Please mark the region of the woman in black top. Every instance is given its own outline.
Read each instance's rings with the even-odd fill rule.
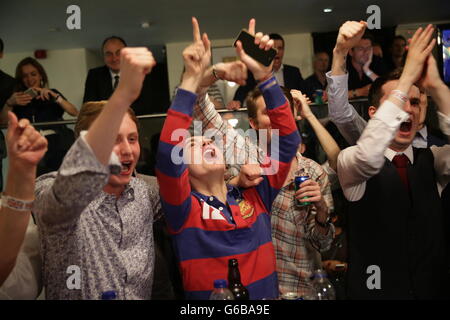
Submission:
[[[40,63],[29,56],[18,63],[16,70],[16,77],[17,85],[14,92],[6,102],[1,115],[2,120],[7,118],[7,112],[11,111],[15,113],[19,119],[26,118],[32,123],[40,122],[59,121],[65,112],[73,116],[78,116],[78,111],[74,105],[67,101],[61,93],[55,89],[48,89],[48,78],[44,69]],[[62,125],[38,126],[39,131],[48,139],[48,151],[38,166],[38,175],[48,172],[58,170],[69,144],[67,140],[71,138],[71,133],[69,129]]]

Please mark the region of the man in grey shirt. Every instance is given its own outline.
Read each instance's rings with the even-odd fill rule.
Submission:
[[[155,63],[151,54],[146,48],[124,48],[121,54],[121,81],[108,103],[95,102],[84,106],[87,114],[97,107],[100,113],[92,124],[80,115],[77,124],[78,129],[90,128],[87,133],[83,132],[68,153],[59,171],[39,177],[36,188],[36,198],[33,209],[38,221],[43,259],[43,278],[47,299],[101,299],[104,292],[114,291],[117,299],[150,299],[153,279],[154,254],[152,225],[160,206],[157,185],[132,176],[140,153],[136,118],[129,107],[139,94],[145,75],[150,72]]]

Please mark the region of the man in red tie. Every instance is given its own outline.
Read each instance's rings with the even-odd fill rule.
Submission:
[[[434,29],[430,25],[424,29],[419,28],[411,40],[406,63],[402,74],[381,77],[374,82],[369,93],[369,114],[371,119],[356,145],[342,151],[338,158],[338,175],[345,196],[350,201],[348,220],[349,263],[347,288],[348,297],[355,299],[429,299],[445,297],[448,273],[445,220],[440,193],[449,181],[450,173],[450,146],[415,149],[411,145],[417,131],[419,120],[419,90],[415,83],[422,87],[437,103],[441,130],[450,137],[450,92],[440,78],[435,61],[431,53],[436,41],[432,38]],[[347,22],[341,28],[334,54],[344,54],[363,33],[365,22]]]

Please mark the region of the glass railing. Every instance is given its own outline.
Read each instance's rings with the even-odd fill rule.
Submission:
[[[156,150],[159,139],[159,133],[161,132],[166,116],[165,112],[164,114],[153,114],[138,116],[140,124],[140,134],[141,156],[138,166],[138,171],[145,174],[154,174],[154,167],[156,155]],[[236,111],[218,110],[223,118],[227,119],[231,126],[245,130],[249,129],[249,125],[246,108],[243,108]],[[368,119],[367,111],[368,107],[368,103],[367,99],[359,99],[350,101],[356,110],[363,118]],[[311,104],[311,109],[318,119],[326,119],[328,115],[328,104]],[[76,120],[64,120],[62,121],[49,122],[32,124],[37,128],[50,125],[65,125],[71,129],[73,129]],[[428,112],[429,123],[434,127],[438,128],[436,113],[434,105],[431,100]],[[323,159],[323,151],[318,148],[313,155],[309,154],[310,157],[315,159],[321,163]],[[7,157],[3,161],[3,178],[5,178],[5,173],[7,169]],[[304,121],[300,125],[301,131],[306,126]],[[2,128],[3,133],[6,134],[6,128],[4,125]]]

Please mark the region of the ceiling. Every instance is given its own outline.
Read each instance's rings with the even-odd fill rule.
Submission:
[[[144,1],[134,0],[32,0],[0,0],[0,37],[5,41],[5,52],[15,52],[39,49],[56,49],[81,48],[98,49],[104,38],[113,34],[124,37],[129,45],[144,45],[161,50],[166,42],[190,41],[191,37],[190,17],[195,16],[199,19],[201,30],[207,32],[211,39],[233,38],[242,27],[246,27],[249,18],[255,17],[257,21],[257,29],[266,32],[277,32],[283,34],[307,32],[321,32],[337,30],[344,21],[352,19],[367,19],[366,8],[373,3],[381,6],[381,27],[409,23],[450,20],[450,0],[348,0],[233,0],[220,2],[216,0],[201,1],[197,0],[148,0]],[[69,16],[66,12],[67,6],[77,4],[81,9],[81,30],[69,31],[66,26],[66,21]],[[140,25],[145,21],[151,22],[149,29],[143,29]],[[333,13],[323,13],[325,7],[333,7]],[[48,31],[53,28],[58,31]]]

